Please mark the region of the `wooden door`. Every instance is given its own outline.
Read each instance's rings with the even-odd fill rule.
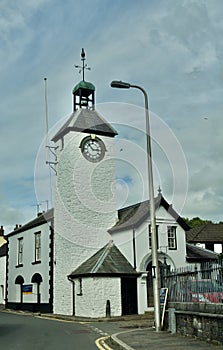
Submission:
[[[121,279],[121,286],[122,306],[122,315],[138,314],[137,301],[137,279],[135,278],[126,278],[126,277]]]

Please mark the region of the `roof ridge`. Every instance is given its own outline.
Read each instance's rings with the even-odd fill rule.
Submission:
[[[141,205],[147,203],[149,204],[150,200],[149,198],[147,199],[146,199],[142,201],[128,205],[128,206],[120,208],[117,210],[120,212],[127,210],[127,209],[136,208],[136,207]],[[161,195],[161,196],[159,195],[155,197],[154,198],[155,203],[156,201],[160,202],[158,201],[165,198]]]
[[[91,273],[96,273],[99,269],[101,265],[102,265],[108,254],[112,246],[114,245],[113,240],[110,240],[106,246],[104,247],[105,249],[106,250],[102,251],[102,255],[100,256],[98,260],[95,264],[91,270]]]

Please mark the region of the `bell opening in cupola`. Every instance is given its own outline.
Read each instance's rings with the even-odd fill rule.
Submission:
[[[75,68],[78,68],[80,74],[82,71],[82,81],[81,81],[74,87],[73,91],[74,111],[75,111],[80,108],[90,109],[94,109],[95,99],[95,87],[92,83],[85,81],[85,69],[90,70],[90,66],[89,68],[85,62],[85,53],[83,48],[82,47],[81,58],[82,62],[82,66],[76,65],[75,64]]]

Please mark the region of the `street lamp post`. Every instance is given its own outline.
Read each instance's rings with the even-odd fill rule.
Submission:
[[[159,283],[159,271],[158,258],[157,247],[156,224],[155,213],[154,190],[153,182],[152,161],[151,143],[150,130],[149,112],[148,105],[148,97],[146,91],[141,87],[137,85],[132,85],[132,84],[120,81],[111,81],[111,87],[116,88],[121,88],[125,89],[134,88],[141,90],[144,95],[145,103],[146,125],[147,150],[148,164],[148,179],[150,203],[150,210],[151,230],[152,252],[152,271],[153,283],[154,305],[154,309],[155,327],[156,331],[160,331],[160,306]]]

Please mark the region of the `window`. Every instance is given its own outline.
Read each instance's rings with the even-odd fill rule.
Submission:
[[[77,285],[77,290],[78,288],[77,292],[78,291],[77,295],[80,296],[84,295],[83,294],[82,289],[82,278],[78,278]]]
[[[18,241],[18,266],[21,266],[23,263],[23,238],[19,238]]]
[[[176,234],[176,227],[174,226],[169,226],[167,227],[168,237],[168,248],[171,250],[175,250],[177,249]]]
[[[41,259],[41,232],[37,232],[36,234],[35,232],[35,262],[40,261]]]
[[[151,250],[152,246],[152,234],[151,225],[149,225],[149,247]],[[159,247],[158,236],[158,225],[156,225],[156,236],[157,244],[157,248]]]

